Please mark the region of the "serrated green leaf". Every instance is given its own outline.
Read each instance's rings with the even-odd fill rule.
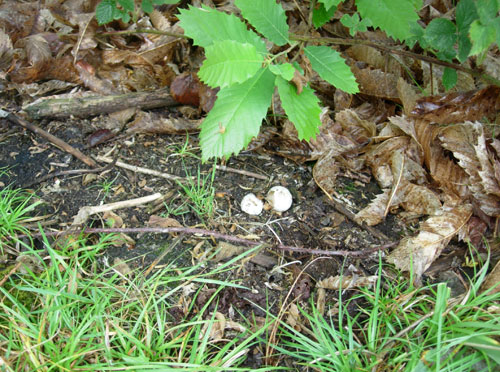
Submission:
[[[356,4],[358,11],[362,17],[369,19],[374,26],[379,28],[384,31],[389,36],[402,41],[411,36],[410,29],[410,25],[416,23],[419,18],[414,5],[414,2],[410,0],[356,0]]]
[[[260,69],[264,60],[262,55],[257,52],[255,46],[247,43],[243,44],[232,40],[223,40],[225,41],[216,42],[205,49],[205,53],[206,57],[198,73],[198,75],[202,81],[211,87],[219,87],[223,88],[237,83],[241,83],[250,78]]]
[[[272,73],[278,76],[280,76],[284,79],[288,81],[292,79],[294,75],[295,69],[290,63],[286,63],[284,64],[270,65],[269,68]]]
[[[184,30],[185,35],[193,39],[193,43],[205,48],[217,41],[232,40],[242,43],[248,43],[254,45],[260,53],[268,53],[264,42],[255,32],[248,30],[245,24],[233,14],[229,15],[207,7],[197,8],[190,6],[189,9],[181,9],[178,17],[180,21],[180,25]]]
[[[338,5],[339,3],[343,1],[344,0],[319,0],[319,3],[322,3],[327,11],[328,11],[333,7],[339,6]]]
[[[320,76],[320,77],[336,87],[348,93],[358,93],[359,91],[358,85],[352,72],[338,52],[326,46],[307,46],[304,50],[311,63],[312,67]]]
[[[280,46],[289,43],[288,34],[288,25],[286,21],[286,16],[283,7],[274,0],[235,0],[235,4],[241,11],[243,17],[249,21],[252,26],[259,32],[272,42]]]
[[[131,12],[132,12],[136,9],[135,8],[134,0],[118,0],[118,3],[122,6],[124,10]]]
[[[457,81],[457,74],[456,70],[448,67],[445,67],[442,78],[442,82],[445,89],[447,91],[454,87],[456,85]]]
[[[315,95],[313,90],[308,87],[304,87],[300,95],[297,94],[297,90],[294,84],[288,82],[280,77],[276,77],[276,83],[282,105],[289,119],[295,126],[297,130],[299,139],[309,140],[316,137],[316,134],[319,133],[319,127],[321,123],[320,117],[321,111],[319,104],[319,100]]]
[[[332,7],[327,11],[324,4],[320,4],[320,6],[319,7],[314,9],[313,12],[313,19],[312,17],[314,27],[317,28],[321,27],[329,21],[331,20],[334,15],[336,11],[336,7]]]
[[[454,47],[457,40],[457,33],[456,26],[450,21],[446,19],[442,18],[434,18],[429,24],[425,30],[425,38],[427,42],[432,48],[448,55],[450,55],[451,59],[455,56]]]
[[[113,19],[114,10],[116,6],[115,0],[103,0],[97,5],[96,10],[96,17],[98,24],[102,25],[111,22],[114,18]]]
[[[275,76],[266,68],[258,71],[255,76],[241,84],[237,84],[219,91],[217,99],[213,107],[201,125],[200,140],[203,162],[213,157],[229,157],[232,153],[237,154],[248,145],[252,138],[257,136],[262,122],[270,105],[274,89]]]

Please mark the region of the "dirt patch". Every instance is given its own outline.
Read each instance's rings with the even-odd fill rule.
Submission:
[[[214,196],[212,214],[196,213],[197,206],[179,183],[159,177],[131,171],[115,166],[91,178],[87,175],[62,175],[37,183],[49,173],[86,168],[81,162],[32,134],[22,130],[12,130],[10,125],[3,125],[5,135],[0,148],[1,166],[8,167],[9,180],[5,175],[0,181],[18,187],[35,183],[30,187],[43,202],[45,216],[50,214],[50,224],[46,229],[63,229],[70,225],[81,207],[127,200],[160,192],[164,202],[114,211],[123,221],[124,227],[145,227],[152,215],[173,218],[185,227],[198,227],[236,236],[258,239],[263,242],[327,251],[337,250],[356,251],[385,243],[355,224],[334,208],[326,196],[316,185],[312,177],[312,164],[301,165],[265,152],[243,152],[224,163],[227,168],[259,174],[266,179],[259,179],[229,171],[217,170],[213,173],[212,163],[202,165],[196,136],[153,136],[139,135],[116,142],[112,142],[90,149],[85,149],[86,139],[93,129],[92,122],[74,120],[64,123],[54,121],[45,123],[44,128],[93,157],[106,154],[128,164],[167,173],[182,178],[182,182],[191,176],[196,187],[206,187]],[[315,260],[311,254],[280,251],[269,248],[266,253],[273,264],[247,262],[241,270],[226,275],[252,290],[247,293],[225,293],[221,305],[235,303],[245,307],[254,308],[248,298],[250,292],[255,302],[265,306],[265,297],[272,293],[273,305],[278,305],[305,267],[306,279],[297,281],[295,291],[306,299],[314,287],[314,282],[356,268],[360,275],[371,275],[377,270],[378,254],[374,253],[363,256],[340,256]],[[169,247],[176,236],[152,234],[132,235],[134,243],[108,249],[103,261],[113,264],[118,259],[128,262],[129,267],[145,270],[154,265],[159,266],[173,262],[180,267],[185,267],[201,257],[200,250],[211,250],[219,243],[215,239],[185,235],[179,245],[156,263],[156,258]],[[293,195],[294,202],[291,209],[283,213],[266,210],[259,216],[250,216],[241,211],[240,202],[244,195],[251,192],[263,199],[270,188],[276,185],[286,186]],[[346,177],[338,177],[337,195],[353,213],[367,204],[379,190],[375,183],[365,184]],[[393,241],[405,233],[406,225],[392,215],[378,228]],[[87,223],[97,228],[106,224],[98,215]],[[277,266],[284,266],[287,270],[272,270]]]

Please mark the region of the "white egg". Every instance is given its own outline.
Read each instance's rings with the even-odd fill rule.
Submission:
[[[278,212],[282,212],[286,211],[291,207],[293,200],[292,196],[289,190],[282,186],[273,186],[269,191],[267,195],[266,199],[273,209]]]
[[[263,202],[259,199],[252,193],[248,193],[250,194],[245,195],[242,200],[240,205],[242,210],[246,213],[250,215],[258,215],[262,212],[263,206]]]

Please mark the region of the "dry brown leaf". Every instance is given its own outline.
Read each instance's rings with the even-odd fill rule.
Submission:
[[[422,225],[419,234],[415,237],[404,239],[392,253],[387,257],[387,261],[394,264],[398,268],[404,271],[412,271],[417,282],[425,271],[439,255],[449,242],[466,224],[472,214],[472,206],[469,204],[464,204],[455,207],[443,206],[440,211],[439,215],[429,217]]]
[[[420,99],[412,113],[412,115],[429,121],[441,124],[458,123],[469,121],[481,120],[483,117],[494,118],[496,111],[500,109],[500,87],[496,86],[490,86],[478,91],[470,91],[462,93],[451,93],[440,96],[433,96]]]
[[[356,142],[360,144],[366,144],[372,137],[376,135],[376,126],[374,122],[368,120],[364,120],[360,118],[355,110],[347,109],[336,113],[335,120],[340,123],[345,133],[349,133]]]
[[[336,183],[336,179],[340,171],[339,165],[335,158],[338,156],[337,151],[333,149],[319,159],[314,166],[313,171],[313,177],[317,185],[328,195],[334,195],[337,187]]]
[[[452,152],[454,156],[458,161],[458,165],[467,173],[468,177],[467,184],[469,189],[474,197],[479,203],[481,210],[489,216],[496,216],[500,215],[500,186],[495,165],[498,161],[492,151],[488,150],[486,137],[483,126],[480,122],[467,122],[463,124],[451,126],[442,130],[439,138],[442,143],[443,147]]]
[[[299,310],[296,304],[292,303],[289,307],[288,310],[286,320],[285,320],[287,324],[296,330],[299,331],[302,329],[302,325],[303,321]]]
[[[359,211],[355,216],[355,221],[359,223],[365,223],[369,226],[373,226],[383,221],[385,217],[386,212],[391,196],[391,189],[384,189],[381,194],[376,195],[374,199],[372,199],[368,206]],[[394,198],[391,200],[395,203],[399,202]]]
[[[397,84],[397,89],[399,97],[403,105],[405,115],[409,115],[413,110],[420,95],[416,93],[413,86],[407,83],[403,78],[399,78]]]
[[[397,84],[399,77],[393,74],[384,72],[380,70],[372,70],[367,68],[363,69],[360,69],[353,65],[352,71],[356,78],[361,93],[380,98],[389,99],[399,103],[400,101],[399,95],[397,89]]]
[[[151,215],[147,223],[149,227],[158,227],[162,228],[175,227],[182,227],[182,226],[178,221],[173,218],[166,217],[162,217],[157,215]]]
[[[346,54],[352,58],[357,61],[362,61],[367,63],[371,66],[382,71],[391,73],[397,76],[401,76],[402,71],[400,63],[396,60],[387,55],[382,55],[381,52],[374,48],[363,45],[354,45],[346,50]]]
[[[127,133],[144,133],[167,134],[184,134],[187,132],[193,132],[198,131],[201,121],[199,120],[188,120],[181,117],[177,118],[169,117],[162,117],[159,113],[139,111],[136,115],[135,119],[130,123]]]
[[[438,127],[425,120],[418,119],[413,121],[414,123],[416,136],[423,151],[423,156],[424,162],[431,176],[442,189],[448,194],[453,197],[453,195],[460,198],[466,198],[469,193],[467,188],[468,178],[464,170],[460,167],[451,159],[444,154],[444,150],[435,138],[439,135],[441,128]]]
[[[319,281],[316,286],[320,288],[332,290],[341,290],[350,289],[371,286],[377,281],[378,277],[377,275],[369,276],[342,275],[341,275],[339,276],[331,276],[325,279]]]
[[[0,70],[8,70],[12,62],[13,58],[13,47],[12,42],[9,36],[0,28]]]
[[[224,332],[226,325],[226,319],[224,315],[217,311],[214,315],[215,321],[206,322],[203,326],[199,336],[200,340],[204,338],[207,331],[209,330],[209,337],[212,342],[216,342],[222,340],[224,336]]]
[[[394,178],[392,174],[391,165],[391,158],[393,153],[398,150],[405,151],[410,145],[410,138],[405,136],[401,136],[397,137],[393,137],[381,143],[368,146],[366,152],[363,156],[368,166],[372,168],[372,173],[382,189],[392,187]]]
[[[359,143],[354,140],[347,131],[342,131],[342,128],[337,121],[333,121],[328,115],[328,111],[325,107],[321,115],[322,124],[320,128],[320,132],[315,138],[310,140],[308,144],[311,150],[309,160],[315,160],[327,153],[331,156],[337,156],[354,150],[361,147]],[[298,140],[295,128],[291,122],[287,121],[284,131],[288,137],[293,137]],[[357,130],[353,127],[353,131]],[[361,121],[358,117],[358,122]]]

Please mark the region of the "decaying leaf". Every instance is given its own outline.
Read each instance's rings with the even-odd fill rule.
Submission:
[[[441,208],[440,213],[430,217],[422,224],[420,231],[415,237],[404,239],[387,258],[388,262],[392,263],[398,268],[405,271],[412,271],[417,282],[425,271],[438,256],[451,239],[465,226],[472,214],[472,207],[469,203],[453,207],[445,206]]]
[[[182,117],[176,118],[168,117],[164,117],[157,113],[141,111],[136,114],[135,119],[130,124],[126,133],[174,134],[177,133],[184,134],[187,132],[193,132],[198,131],[202,120],[189,120]]]
[[[328,195],[334,195],[337,187],[336,183],[336,179],[340,171],[340,166],[336,160],[338,155],[337,150],[333,149],[319,159],[314,166],[313,171],[313,177],[317,185]]]
[[[178,221],[173,218],[157,216],[158,215],[151,215],[148,221],[148,226],[153,227],[167,228],[170,227],[182,227],[182,226]]]
[[[452,152],[454,157],[458,160],[458,165],[466,172],[468,180],[467,184],[469,189],[474,197],[479,203],[481,210],[489,216],[496,216],[500,215],[500,181],[498,178],[498,159],[495,155],[494,150],[488,149],[486,135],[483,126],[480,122],[467,122],[462,124],[448,127],[441,132],[439,138],[442,143],[443,147]]]
[[[399,94],[396,88],[399,76],[379,70],[373,70],[366,68],[360,69],[355,66],[351,67],[351,68],[359,85],[360,92],[372,96],[380,98],[389,99],[396,102],[400,102]]]
[[[495,114],[500,108],[500,87],[496,86],[490,86],[478,91],[470,91],[462,93],[451,93],[440,96],[433,96],[420,99],[411,115],[433,122],[441,124],[458,123],[466,121],[471,121],[480,120],[485,117],[493,119]]]
[[[377,275],[367,276],[343,275],[338,276],[331,276],[325,279],[319,281],[316,286],[320,288],[332,290],[341,290],[350,289],[370,286],[377,282],[378,277]]]
[[[4,31],[0,29],[0,70],[7,70],[10,66],[12,62],[13,58],[13,47],[12,42],[9,36]]]

